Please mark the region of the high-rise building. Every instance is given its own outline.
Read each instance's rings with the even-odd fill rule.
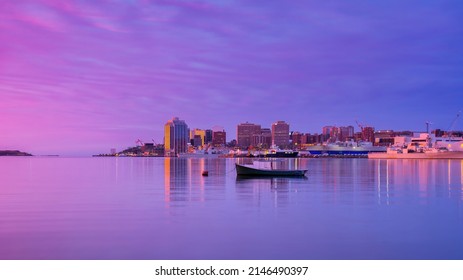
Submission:
[[[323,137],[322,141],[330,142],[334,142],[337,140],[338,136],[338,128],[334,126],[326,126],[322,128],[322,137]]]
[[[212,144],[217,147],[221,146],[225,146],[226,144],[226,134],[225,130],[221,130],[223,131],[213,131]]]
[[[281,148],[286,148],[289,144],[289,124],[288,124],[283,121],[278,121],[272,124],[272,144],[277,146]]]
[[[346,127],[339,127],[339,131],[338,138],[339,141],[346,141],[354,138],[354,127],[352,126],[348,126]]]
[[[269,128],[262,128],[261,131],[262,139],[261,143],[263,148],[270,148],[272,144],[272,136],[271,129]]]
[[[207,129],[206,131],[205,129],[205,138],[204,143],[207,144],[212,143],[212,141],[213,131],[211,129]]]
[[[247,148],[252,145],[251,144],[252,139],[253,135],[257,135],[261,133],[261,126],[259,125],[254,124],[246,122],[246,123],[239,124],[237,127],[237,146],[241,148]]]
[[[165,125],[164,130],[165,130],[164,137],[164,142],[166,154],[173,155],[180,153],[185,153],[187,150],[187,144],[189,141],[189,129],[185,121],[181,120],[177,117],[172,118],[174,119],[168,121]]]
[[[303,134],[299,132],[292,132],[291,135],[291,139],[292,145],[293,147],[297,147],[304,143],[302,143],[302,140]]]
[[[251,140],[251,144],[253,147],[262,148],[267,149],[265,148],[270,148],[272,144],[272,137],[271,130],[268,128],[261,128],[260,133],[254,134],[252,136]]]

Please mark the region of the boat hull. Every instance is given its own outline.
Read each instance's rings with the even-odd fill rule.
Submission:
[[[272,153],[268,153],[264,155],[264,157],[269,158],[296,158],[298,155],[298,151],[277,151],[279,152]]]
[[[237,175],[242,176],[271,176],[292,177],[300,177],[304,176],[307,171],[308,170],[296,170],[274,169],[259,169],[244,165],[238,164],[236,164]]]
[[[307,152],[311,155],[318,156],[324,155],[333,156],[347,156],[351,155],[358,156],[365,156],[371,152],[386,152],[386,147],[375,147],[377,146],[369,147],[359,147],[327,146],[323,146],[319,145],[317,146],[313,146],[306,149],[305,152]]]
[[[463,159],[463,152],[444,152],[426,153],[422,153],[416,152],[414,153],[369,153],[368,156],[369,159]]]

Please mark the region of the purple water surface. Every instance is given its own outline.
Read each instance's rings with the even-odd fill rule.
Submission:
[[[379,160],[357,159],[298,159],[290,163],[296,167],[310,169],[306,178],[271,178],[245,179],[237,178],[233,159],[137,158],[92,158],[2,157],[0,161],[0,259],[343,259],[463,259],[463,162],[458,160]],[[200,176],[203,170],[209,170],[209,177]]]

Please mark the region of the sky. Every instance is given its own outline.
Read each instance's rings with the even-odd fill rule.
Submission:
[[[84,0],[72,1],[50,0],[11,0],[0,2],[0,149],[17,149],[35,154],[88,155],[134,146],[137,139],[147,142],[163,143],[163,125],[175,116],[185,120],[189,127],[207,129],[220,125],[227,131],[227,141],[236,138],[236,125],[247,121],[270,128],[273,122],[283,120],[290,124],[290,130],[308,133],[320,133],[323,126],[330,125],[340,126],[361,124],[383,129],[425,131],[425,122],[432,122],[431,128],[463,130],[463,120],[456,117],[463,108],[463,0],[318,1],[205,0],[197,1],[165,0],[122,0],[116,1]]]

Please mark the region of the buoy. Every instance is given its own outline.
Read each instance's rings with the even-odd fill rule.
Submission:
[[[202,176],[208,176],[208,170],[207,172],[206,170],[202,172]]]

